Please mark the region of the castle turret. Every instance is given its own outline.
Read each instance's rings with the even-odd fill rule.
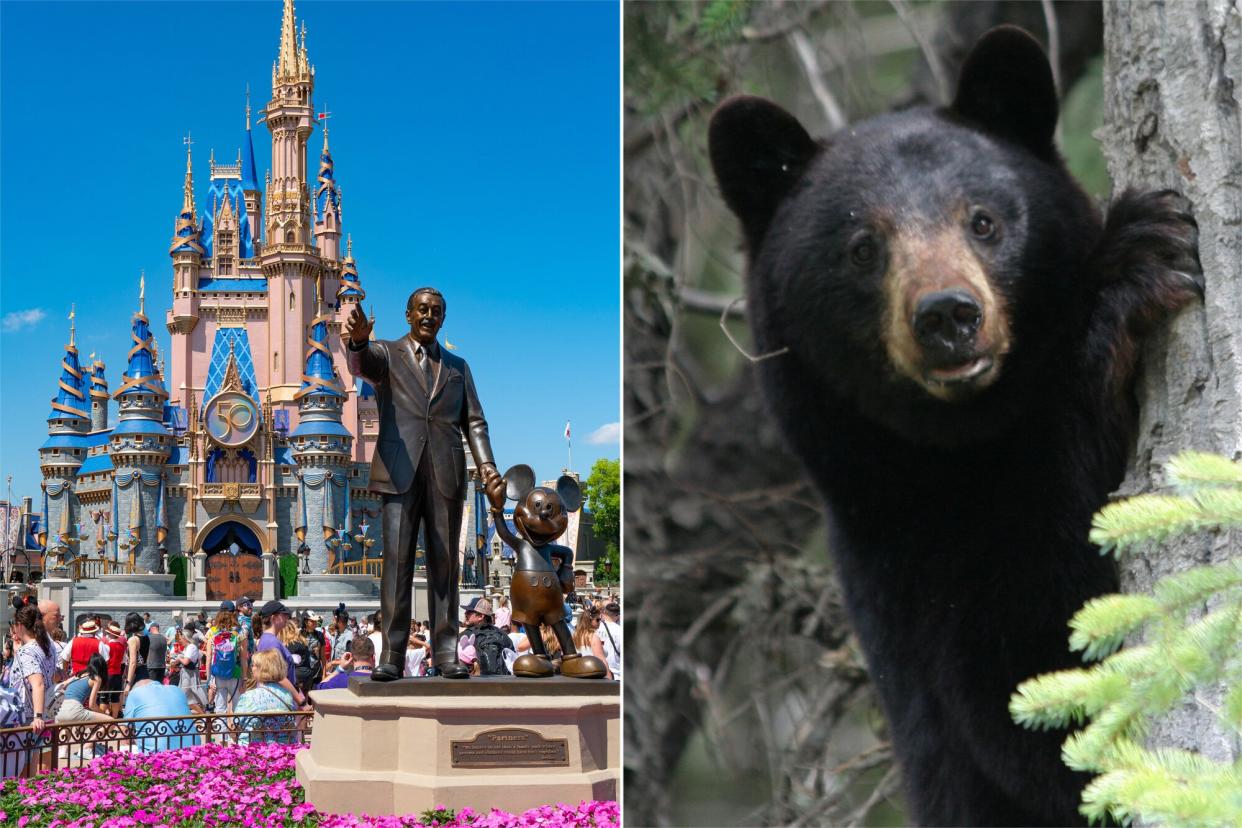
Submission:
[[[192,138],[188,135],[183,139],[187,150],[187,162],[183,186],[183,203],[175,223],[175,228],[169,251],[173,262],[173,303],[166,316],[166,325],[171,337],[171,374],[177,399],[184,404],[189,392],[183,387],[192,373],[193,351],[191,335],[199,323],[199,296],[197,292],[206,251],[202,239],[202,229],[196,213],[191,152]]]
[[[326,571],[330,564],[348,559],[352,547],[348,472],[351,461],[353,436],[342,424],[342,407],[346,399],[345,389],[336,372],[328,343],[328,324],[332,317],[324,313],[321,302],[317,302],[318,313],[312,320],[306,343],[307,348],[301,387],[295,396],[299,404],[299,425],[290,435],[294,458],[299,466],[299,501],[294,523],[299,539],[309,547],[309,567],[311,574]]]
[[[245,213],[250,238],[255,242],[254,247],[257,252],[259,240],[262,236],[262,193],[258,181],[254,156],[253,139],[251,127],[251,110],[249,100],[249,90],[247,86],[246,118],[244,142],[241,150],[242,156],[241,184],[245,207]]]
[[[186,136],[187,160],[183,190],[183,204],[175,221],[174,232],[170,245],[169,252],[174,264],[174,296],[179,296],[194,291],[197,287],[201,262],[205,250],[202,244],[196,216],[193,186],[191,140]]]
[[[345,306],[360,302],[365,299],[366,294],[361,285],[356,263],[352,253],[352,237],[347,237],[347,254],[342,264],[340,280],[340,287],[337,293],[337,298],[342,308],[342,313],[347,317],[351,309]]]
[[[105,373],[105,365],[103,361],[95,359],[92,353],[92,372],[90,386],[91,412],[91,433],[107,430],[108,426],[108,405],[109,395]]]
[[[119,406],[119,421],[110,436],[109,451],[113,464],[112,513],[115,517],[118,537],[111,545],[110,550],[116,560],[132,560],[138,572],[162,572],[160,548],[168,529],[163,524],[164,468],[174,444],[174,438],[163,422],[164,405],[168,395],[158,368],[154,340],[145,316],[144,285],[140,295],[140,308],[133,316],[128,364],[118,391],[113,395]]]
[[[52,409],[47,419],[49,437],[40,448],[41,486],[44,492],[43,513],[39,541],[49,553],[65,559],[73,555],[78,543],[77,519],[79,508],[73,491],[77,472],[86,456],[88,446],[87,435],[91,428],[91,420],[87,400],[87,381],[80,366],[75,340],[74,319],[77,313],[73,309],[69,317],[71,322],[69,342],[61,364],[61,375],[56,396],[52,400]]]
[[[320,117],[324,119],[323,129],[324,137],[323,149],[320,156],[320,163],[314,202],[315,219],[314,234],[321,257],[327,262],[334,262],[340,259],[340,248],[341,222],[339,193],[334,177],[334,164],[330,153],[326,112]]]
[[[267,349],[270,361],[269,386],[274,406],[288,413],[300,388],[302,363],[296,355],[302,352],[304,331],[315,313],[314,294],[315,279],[323,273],[326,261],[312,245],[312,201],[307,181],[307,140],[313,130],[313,103],[314,71],[307,58],[304,27],[299,48],[293,0],[284,2],[278,59],[273,68],[272,98],[265,110],[265,121],[272,135],[272,167],[268,179],[264,242],[260,262],[268,284],[268,324],[272,334]]]
[[[268,243],[308,244],[310,237],[308,223],[310,198],[306,182],[307,157],[306,152],[307,140],[313,129],[313,106],[314,70],[309,64],[305,44],[305,29],[303,25],[300,48],[298,42],[293,0],[285,0],[284,5],[278,59],[273,68],[272,88],[273,96],[266,109],[266,123],[272,134],[272,188],[268,194],[268,217],[266,239]]]

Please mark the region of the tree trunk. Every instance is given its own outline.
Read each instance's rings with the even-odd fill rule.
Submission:
[[[1187,310],[1148,342],[1136,391],[1142,407],[1137,443],[1120,495],[1163,490],[1162,464],[1182,450],[1195,449],[1242,458],[1242,123],[1239,118],[1239,82],[1242,78],[1242,17],[1237,0],[1201,0],[1197,2],[1114,2],[1105,3],[1105,125],[1101,139],[1117,193],[1126,188],[1179,190],[1190,199],[1199,227],[1200,256],[1207,284],[1205,303]],[[1202,534],[1147,549],[1123,560],[1123,590],[1148,593],[1154,581],[1168,573],[1242,554],[1236,533]],[[1239,747],[1224,734],[1210,708],[1218,705],[1218,694],[1208,693],[1163,721],[1153,730],[1152,743],[1194,749],[1217,761],[1238,759]]]

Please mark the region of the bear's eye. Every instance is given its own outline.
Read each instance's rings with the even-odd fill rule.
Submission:
[[[987,212],[980,210],[975,212],[971,220],[971,230],[976,238],[985,240],[991,238],[995,235],[996,229],[995,221]]]
[[[864,266],[872,263],[876,257],[876,245],[873,239],[869,236],[865,236],[853,242],[850,248],[850,255],[852,260],[855,264]]]

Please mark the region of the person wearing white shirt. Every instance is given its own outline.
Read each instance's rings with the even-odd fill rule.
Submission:
[[[607,664],[609,671],[608,679],[621,680],[621,658],[622,630],[620,623],[620,607],[615,601],[605,605],[599,628],[592,636],[592,653]]]

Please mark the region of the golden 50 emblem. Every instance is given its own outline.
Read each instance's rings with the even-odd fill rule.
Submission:
[[[208,433],[215,442],[225,446],[239,446],[248,442],[256,433],[260,419],[257,405],[244,393],[233,391],[226,391],[214,396],[205,409],[205,422]]]

